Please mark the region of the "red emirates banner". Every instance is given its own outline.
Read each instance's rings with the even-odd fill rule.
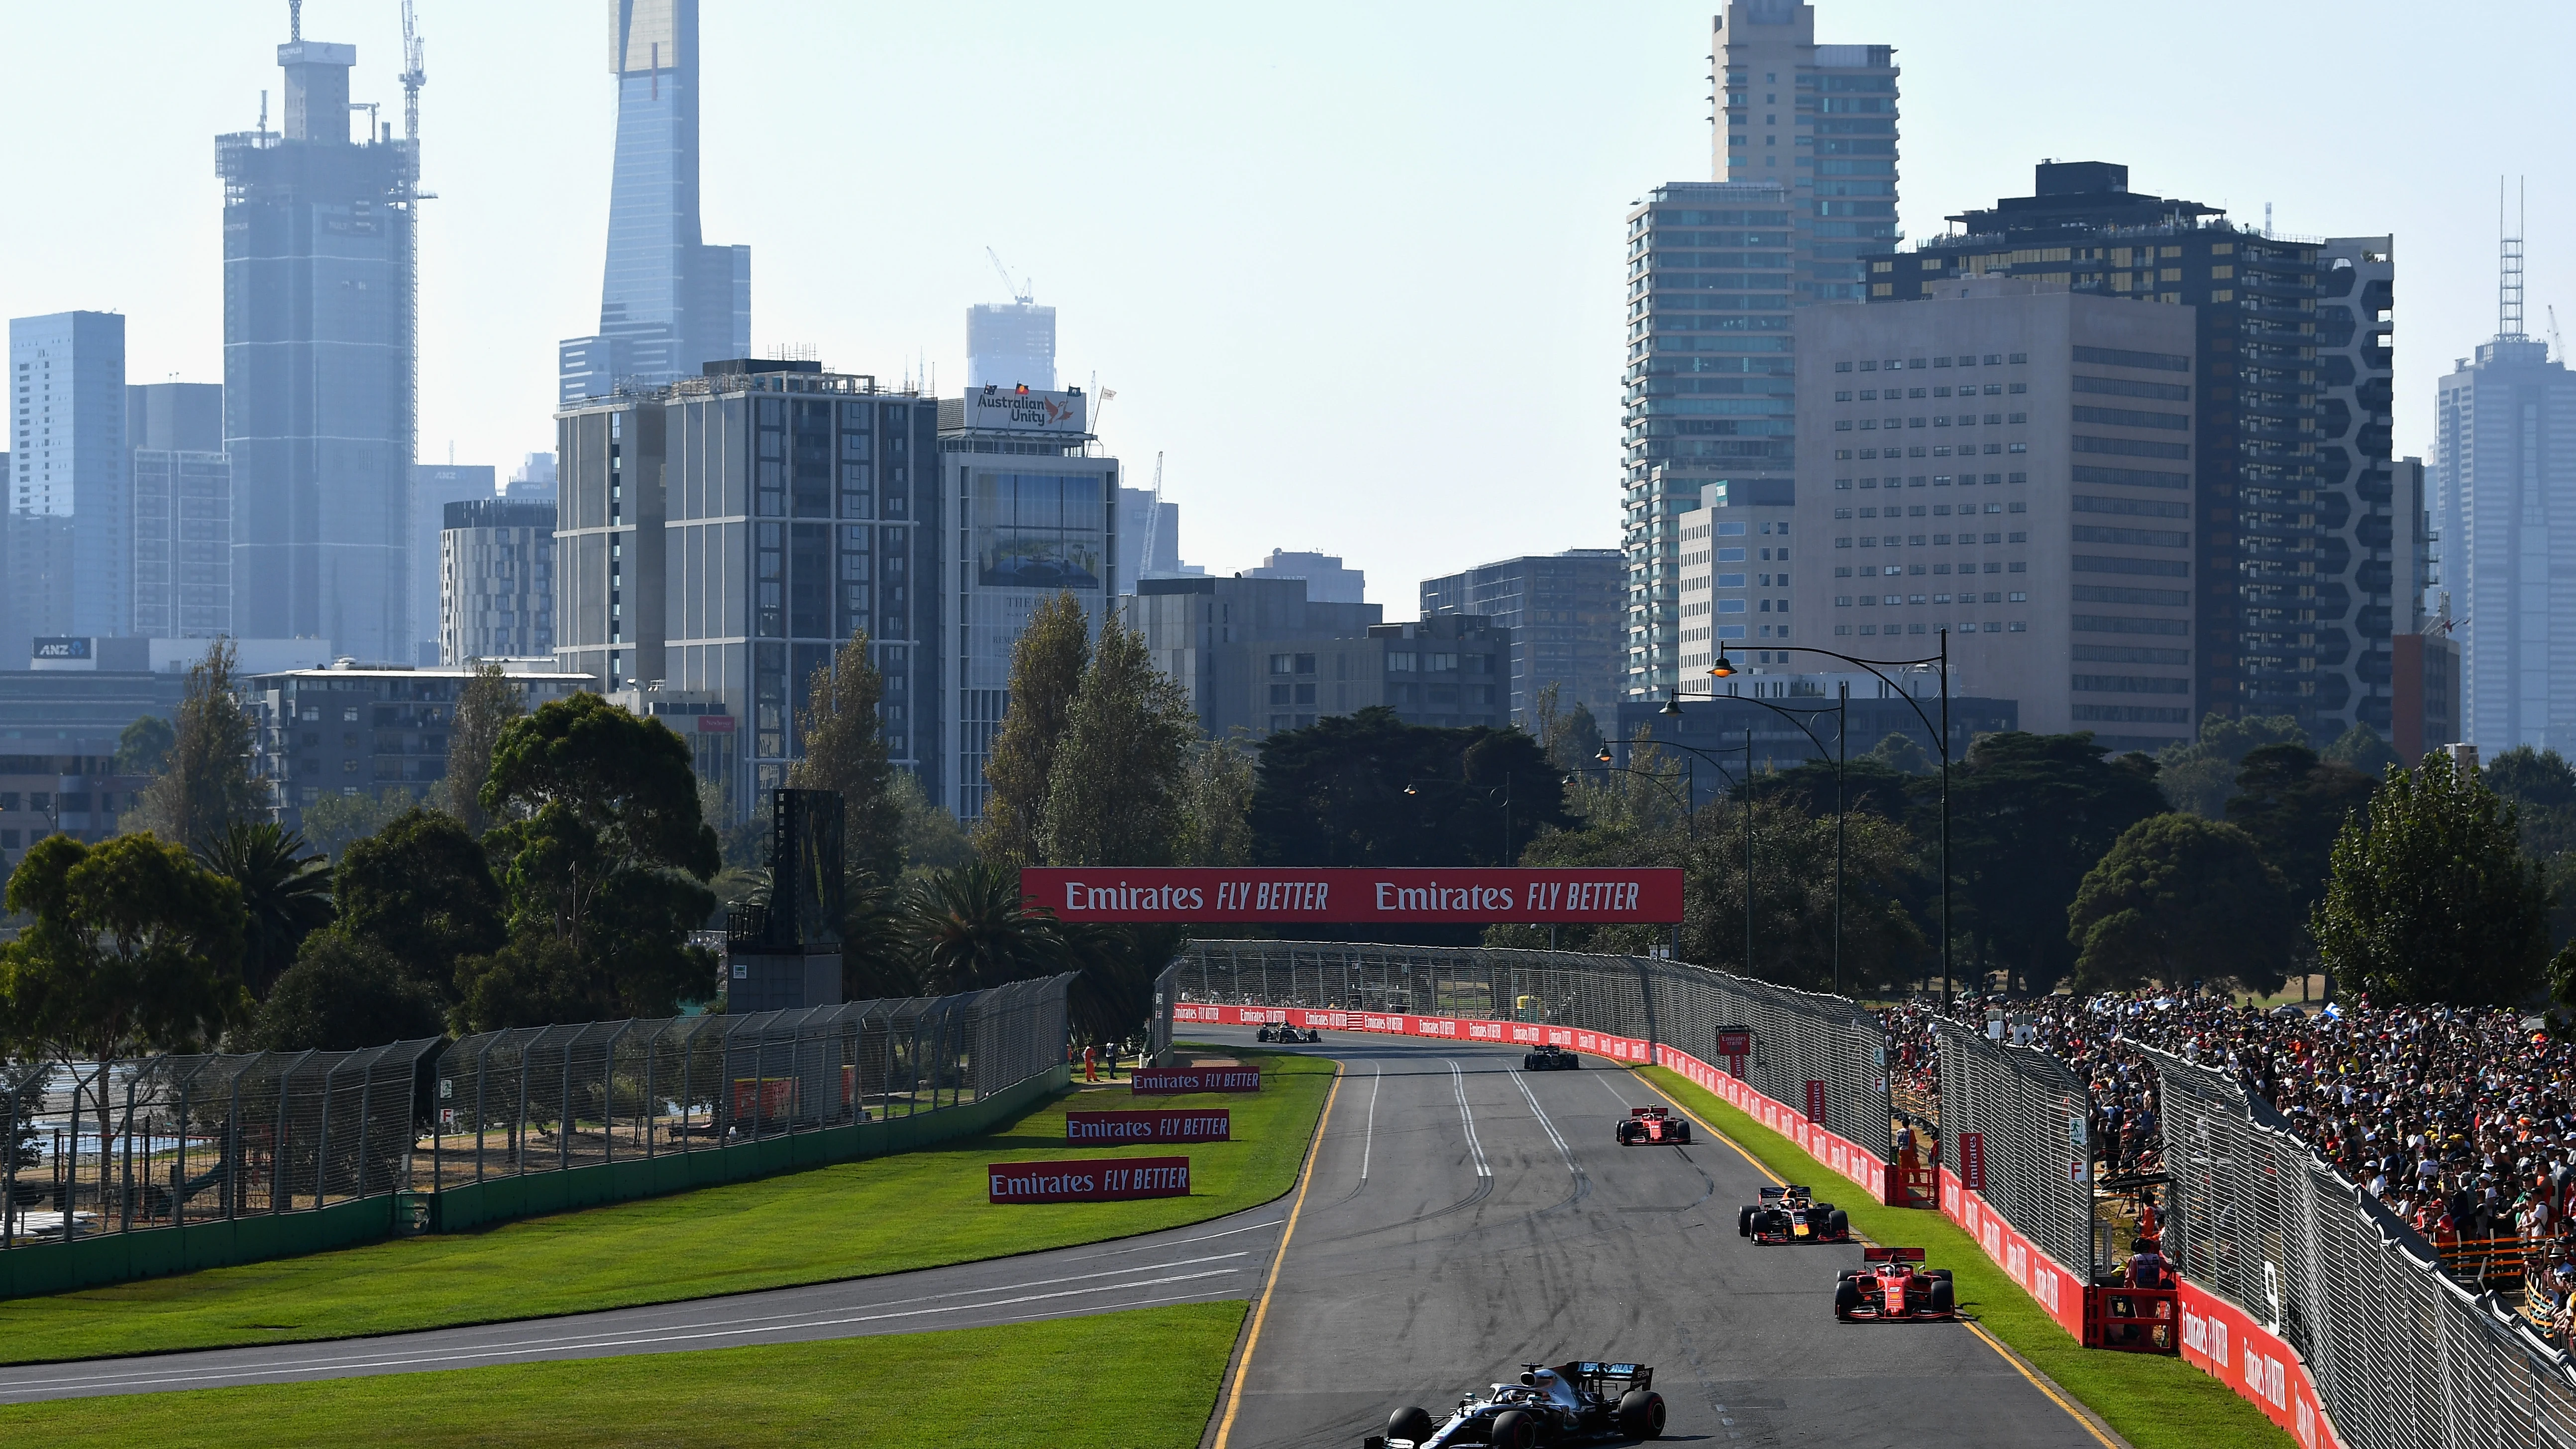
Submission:
[[[1959,1169],[1963,1185],[1967,1191],[1982,1194],[1986,1189],[1986,1180],[1982,1133],[1964,1132],[1958,1135]]]
[[[1805,1083],[1806,1115],[1809,1121],[1819,1125],[1828,1125],[1827,1098],[1826,1084],[1820,1081],[1809,1081]]]
[[[1716,1051],[1718,1055],[1733,1057],[1744,1057],[1750,1054],[1751,1033],[1748,1027],[1721,1027],[1716,1030]]]
[[[1204,1092],[1258,1092],[1261,1084],[1259,1069],[1239,1067],[1140,1068],[1131,1074],[1131,1093],[1135,1095],[1169,1095]]]
[[[1074,1111],[1066,1113],[1066,1142],[1126,1143],[1155,1141],[1176,1142],[1231,1141],[1229,1109],[1163,1109],[1132,1111]]]
[[[988,1166],[988,1204],[1126,1200],[1189,1195],[1190,1161],[1186,1156],[1036,1163],[996,1164]]]
[[[1058,868],[1024,868],[1021,883],[1026,901],[1066,920],[1111,922],[1454,923],[1670,923],[1682,920],[1683,876],[1676,868],[1251,869],[1247,868]]]

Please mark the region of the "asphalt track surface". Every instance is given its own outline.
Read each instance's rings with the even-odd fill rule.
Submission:
[[[1666,1440],[1712,1444],[2097,1449],[2105,1442],[1963,1323],[1841,1324],[1830,1313],[1835,1269],[1862,1262],[1858,1246],[1756,1247],[1736,1234],[1736,1211],[1771,1180],[1730,1147],[1701,1134],[1692,1147],[1618,1147],[1612,1125],[1632,1107],[1661,1101],[1638,1076],[1587,1057],[1583,1071],[1522,1073],[1519,1050],[1339,1035],[1323,1048],[1346,1066],[1295,1224],[1234,1395],[1208,1437],[1230,1449],[1355,1446],[1398,1406],[1417,1403],[1439,1417],[1462,1393],[1517,1374],[1520,1363],[1603,1358],[1651,1363],[1670,1415]],[[1849,1189],[1817,1181],[1821,1197]]]
[[[1184,1302],[1255,1299],[1260,1324],[1207,1436],[1231,1449],[1356,1445],[1402,1403],[1441,1412],[1463,1392],[1516,1373],[1519,1363],[1605,1357],[1653,1363],[1670,1415],[1666,1441],[1713,1444],[2099,1449],[2095,1435],[1964,1324],[1842,1325],[1829,1312],[1834,1268],[1861,1261],[1857,1247],[1756,1248],[1735,1234],[1735,1211],[1770,1180],[1728,1145],[1706,1138],[1689,1147],[1617,1147],[1611,1125],[1632,1106],[1660,1101],[1637,1077],[1592,1057],[1581,1072],[1522,1073],[1519,1050],[1339,1034],[1307,1052],[1341,1059],[1345,1071],[1302,1192],[1225,1218],[1125,1240],[888,1276],[581,1315],[369,1338],[0,1368],[0,1403],[323,1379],[972,1327]],[[1200,1028],[1203,1040],[1253,1044],[1249,1029]],[[1277,1248],[1292,1207],[1299,1219],[1283,1256]]]

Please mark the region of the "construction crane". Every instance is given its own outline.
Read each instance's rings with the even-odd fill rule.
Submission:
[[[426,80],[423,42],[417,31],[413,0],[402,0],[401,13],[403,71],[399,77],[405,91],[404,132],[406,141],[416,143],[418,139],[419,93]]]
[[[1159,527],[1162,496],[1163,453],[1158,449],[1149,506],[1141,546],[1137,554],[1137,579],[1141,580],[1147,570],[1152,569],[1155,556],[1155,544]]]
[[[986,252],[1005,285],[1006,290],[1019,305],[1030,305],[1033,300],[1033,283],[1031,279],[1024,279],[1015,284],[1003,261],[989,245]]]
[[[2552,358],[2563,361],[2566,356],[2558,325],[2555,318],[2554,303],[2545,309],[2548,319]]]

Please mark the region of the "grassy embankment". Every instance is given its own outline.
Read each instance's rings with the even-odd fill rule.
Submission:
[[[2228,1387],[2175,1358],[2084,1349],[1961,1230],[1937,1212],[1842,1201],[1848,1209],[1854,1229],[1877,1243],[1926,1247],[1931,1265],[1952,1270],[1960,1305],[1984,1328],[2140,1449],[2286,1449],[2292,1439]],[[1730,1137],[1777,1178],[1820,1185],[1841,1180],[1790,1141],[1670,1070],[1647,1066],[1638,1072],[1705,1122]]]
[[[1211,1219],[1275,1198],[1292,1187],[1330,1085],[1333,1063],[1320,1057],[1244,1052],[1266,1072],[1261,1093],[1132,1099],[1125,1084],[1053,1100],[994,1133],[908,1153],[490,1227],[0,1303],[0,1362],[22,1363],[261,1343],[327,1339],[573,1313],[882,1274],[1092,1242]],[[1130,1202],[987,1206],[984,1168],[990,1162],[1175,1154],[1193,1159],[1191,1196]],[[1230,1107],[1235,1142],[1177,1147],[1068,1147],[1062,1139],[1066,1110],[1162,1106]]]
[[[798,1449],[818,1443],[865,1444],[875,1449],[1192,1449],[1200,1440],[1247,1305],[1226,1301],[991,1327],[798,1344],[489,1367],[297,1384],[71,1400],[0,1408],[0,1440],[65,1449],[122,1449],[133,1444],[257,1444],[283,1449],[394,1441],[426,1449],[538,1443],[568,1449],[700,1449],[712,1445]]]

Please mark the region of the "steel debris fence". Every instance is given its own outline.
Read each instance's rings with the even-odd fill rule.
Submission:
[[[2443,1274],[2435,1250],[2402,1221],[2316,1156],[2278,1113],[2225,1075],[2132,1040],[2123,1040],[2154,1065],[2161,1088],[2169,1187],[2164,1247],[2186,1278],[2233,1302],[2298,1350],[2339,1437],[2353,1449],[2569,1449],[2576,1444],[2576,1368],[2565,1354],[2537,1340],[2498,1294],[2470,1292]]]
[[[1168,1046],[1168,1004],[1194,1002],[1467,1017],[1558,1025],[1668,1044],[1722,1069],[1730,1064],[1718,1051],[1718,1032],[1742,1026],[1753,1034],[1742,1077],[1766,1096],[1804,1109],[1810,1083],[1819,1084],[1825,1126],[1892,1161],[1887,1038],[1876,1019],[1846,998],[1801,991],[1659,958],[1504,948],[1450,948],[1296,941],[1191,940],[1158,982],[1157,1047]]]
[[[427,1038],[360,1051],[168,1056],[112,1061],[13,1065],[0,1100],[0,1249],[264,1214],[306,1211],[405,1189],[415,1134],[418,1067],[442,1043]]]
[[[978,1102],[1065,1062],[1067,976],[942,997],[863,1002],[801,1011],[564,1025],[403,1042],[363,1051],[167,1056],[99,1063],[0,1063],[0,1250],[263,1214],[304,1212],[362,1199],[677,1152],[706,1151],[780,1135],[938,1111]]]
[[[2086,1083],[2064,1062],[2039,1050],[1995,1042],[1952,1019],[1935,1018],[1932,1024],[1937,1043],[1940,1076],[1939,1123],[1944,1157],[1956,1171],[1962,1154],[1955,1144],[1964,1133],[1982,1138],[1983,1197],[1996,1213],[2060,1264],[2082,1274],[2098,1264],[2102,1256],[2095,1243],[2089,1119],[2090,1095]]]

